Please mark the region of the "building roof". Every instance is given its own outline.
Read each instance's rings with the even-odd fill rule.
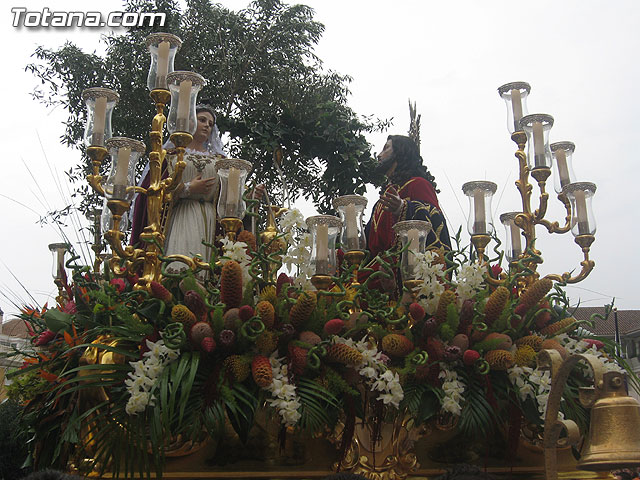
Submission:
[[[617,310],[618,326],[619,335],[628,335],[636,332],[640,332],[640,310]],[[597,318],[595,320],[595,328],[592,329],[586,326],[584,327],[597,335],[614,337],[615,333],[615,317],[614,312],[611,312],[608,317],[604,320]],[[593,314],[597,314],[604,315],[605,307],[579,307],[574,313],[574,317],[578,320],[589,320]]]
[[[2,328],[0,332],[4,335],[21,338],[30,338],[25,322],[25,321],[19,318],[14,318],[3,323]]]

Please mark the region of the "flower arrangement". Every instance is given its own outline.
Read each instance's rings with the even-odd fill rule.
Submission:
[[[117,476],[149,471],[152,464],[160,474],[169,438],[179,435],[195,440],[205,431],[212,437],[222,437],[227,422],[246,441],[257,411],[264,402],[277,413],[282,431],[326,434],[339,420],[374,415],[380,420],[409,415],[420,425],[442,416],[453,417],[453,428],[472,439],[499,434],[503,426],[518,430],[522,420],[541,425],[549,390],[549,374],[536,369],[535,356],[540,349],[554,349],[562,354],[588,351],[604,358],[609,368],[619,368],[612,344],[593,337],[573,318],[562,286],[529,273],[529,284],[522,286],[523,274],[512,275],[476,262],[460,248],[448,253],[430,251],[419,257],[420,286],[413,298],[408,291],[388,292],[375,288],[377,278],[395,279],[398,251],[387,252],[359,266],[365,280],[353,283],[354,267],[342,267],[329,291],[314,291],[308,285],[309,246],[298,213],[286,215],[285,249],[276,252],[284,262],[300,267],[292,277],[281,273],[275,286],[266,281],[274,253],[268,244],[251,249],[252,239],[240,242],[223,241],[221,257],[214,248],[212,276],[202,282],[189,271],[168,274],[147,290],[134,288],[136,278],[98,278],[85,267],[68,262],[74,273],[64,304],[40,310],[25,309],[22,315],[32,332],[33,352],[24,352],[28,360],[15,374],[10,394],[25,405],[23,420],[33,430],[32,451],[38,464],[61,467],[91,457],[91,466],[111,470]],[[572,375],[563,414],[585,426],[588,417],[577,400],[577,387],[589,384],[588,369]]]

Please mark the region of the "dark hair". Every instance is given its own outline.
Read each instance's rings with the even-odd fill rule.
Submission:
[[[217,116],[216,115],[212,107],[206,104],[200,104],[196,106],[196,114],[197,114],[201,112],[206,112],[211,114],[215,124]]]
[[[420,154],[416,143],[409,137],[401,135],[391,135],[387,137],[392,143],[393,152],[392,157],[397,163],[396,168],[390,179],[395,184],[402,185],[412,177],[422,177],[429,181],[433,186],[437,193],[439,193],[434,177],[423,164],[423,160]]]

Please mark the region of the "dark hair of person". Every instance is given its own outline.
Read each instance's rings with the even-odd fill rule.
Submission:
[[[392,143],[393,152],[392,157],[397,163],[396,169],[391,176],[390,181],[400,186],[407,182],[411,178],[416,177],[420,177],[424,178],[430,182],[437,193],[441,192],[437,188],[435,178],[423,164],[423,160],[420,154],[416,143],[409,137],[401,135],[391,135],[387,137]]]
[[[436,480],[494,480],[497,478],[492,475],[483,471],[482,469],[475,465],[463,464],[456,464],[444,474],[436,478]]]
[[[201,112],[207,112],[211,114],[215,124],[216,120],[216,115],[212,107],[206,104],[200,104],[196,106],[196,114],[200,113]]]
[[[78,476],[69,474],[56,470],[48,469],[36,471],[23,478],[22,480],[83,480],[85,477]]]

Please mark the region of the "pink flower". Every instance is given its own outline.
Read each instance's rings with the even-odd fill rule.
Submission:
[[[72,314],[76,314],[77,312],[76,302],[69,300],[64,306],[63,311],[66,313]]]
[[[120,278],[115,278],[110,281],[110,285],[114,286],[118,292],[119,293],[125,292],[124,291],[126,286],[125,283],[124,279]]]
[[[48,344],[56,335],[56,333],[50,330],[46,330],[41,333],[40,334],[35,342],[34,346],[42,346]]]
[[[491,271],[492,277],[497,278],[499,277],[503,270],[500,266],[501,265],[496,264],[496,265],[491,266]]]

